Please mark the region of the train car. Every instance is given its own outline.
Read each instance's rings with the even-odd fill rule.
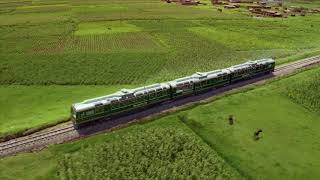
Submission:
[[[97,119],[104,118],[132,111],[155,103],[160,102],[171,99],[171,90],[169,85],[165,83],[161,83],[134,89],[123,89],[113,94],[83,101],[79,103],[73,104],[71,110],[73,124],[77,125],[96,120]]]
[[[245,63],[229,67],[230,68],[226,68],[230,71],[231,81],[231,83],[234,82],[242,80],[251,78],[252,77],[264,74],[273,72],[275,67],[275,61],[272,59],[260,59],[262,60],[253,61],[249,61]]]
[[[216,88],[222,86],[224,86],[230,84],[230,71],[226,69],[221,69],[223,70],[218,70],[207,72],[198,72],[194,74],[193,73],[194,83],[194,91],[197,92],[205,90],[212,88]]]
[[[71,118],[74,124],[78,125],[94,121],[97,119],[112,117],[148,107],[150,105],[181,97],[188,96],[212,88],[217,88],[221,86],[225,86],[234,82],[250,78],[256,76],[274,71],[275,65],[275,61],[272,59],[263,59],[255,61],[250,61],[224,69],[207,72],[198,72],[190,76],[181,78],[165,83],[151,85],[134,89],[123,89],[113,94],[83,101],[72,105],[71,110]]]
[[[189,76],[181,78],[168,82],[169,86],[170,84],[171,90],[171,97],[174,98],[185,96],[192,94],[194,91],[194,82],[195,80],[193,76]]]

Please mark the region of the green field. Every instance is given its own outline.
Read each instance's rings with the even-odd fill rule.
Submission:
[[[56,123],[68,119],[71,104],[86,99],[108,94],[123,88],[131,88],[148,84],[170,80],[200,71],[206,71],[225,67],[252,59],[270,57],[275,58],[278,64],[320,54],[320,14],[308,14],[304,17],[300,16],[284,18],[254,18],[244,8],[229,10],[212,6],[209,0],[202,0],[208,5],[186,6],[154,0],[0,0],[0,137],[9,134],[28,129]],[[38,153],[24,153],[14,156],[0,159],[0,179],[93,179],[107,176],[114,179],[126,179],[134,177],[139,179],[159,177],[225,179],[319,179],[320,155],[318,132],[320,128],[319,113],[320,69],[316,68],[294,76],[275,81],[265,86],[243,90],[208,103],[202,103],[164,117],[154,119],[155,121],[136,124],[126,128],[65,144],[52,146]],[[291,0],[284,2],[286,6],[320,7],[320,0]],[[253,132],[259,128],[263,129],[262,138],[257,141],[253,141]],[[235,124],[231,127],[226,120],[232,114],[236,119]]]
[[[222,99],[217,101],[185,112],[180,115],[185,117],[186,124],[212,147],[216,150],[234,167],[247,177],[254,179],[300,179],[304,178],[309,179],[319,179],[320,175],[318,170],[320,166],[320,162],[316,157],[320,155],[319,143],[318,141],[320,137],[318,133],[320,127],[318,101],[320,82],[319,83],[320,68],[297,75],[245,93],[240,93]],[[258,129],[263,129],[262,138],[258,141],[253,141],[253,132]],[[227,120],[230,114],[235,116],[236,120],[234,125],[230,126]]]
[[[10,86],[0,86],[0,94],[4,95],[0,97],[0,106],[1,110],[0,119],[0,136],[10,133],[21,131],[27,128],[31,128],[38,127],[45,124],[52,124],[58,121],[64,121],[69,119],[70,108],[70,104],[90,98],[97,95],[101,96],[115,91],[124,86],[62,86],[64,87],[51,85],[52,86],[24,86],[12,85]]]
[[[245,9],[217,11],[207,0],[208,5],[200,5],[196,7],[189,7],[161,2],[157,0],[144,0],[108,1],[98,0],[89,2],[84,0],[66,1],[29,1],[5,0],[0,6],[4,12],[0,13],[0,84],[40,85],[53,84],[65,85],[84,84],[101,84],[105,85],[116,84],[133,84],[168,80],[192,73],[196,71],[204,71],[224,67],[250,59],[269,57],[281,58],[303,52],[319,49],[320,33],[319,15],[311,14],[304,17],[276,18],[251,18]]]
[[[39,153],[31,153],[0,159],[0,179],[16,179],[20,177],[24,179],[87,179],[104,178],[108,177],[112,179],[151,178],[159,177],[192,178],[198,177],[214,179],[242,179],[242,176],[222,159],[217,153],[206,144],[185,125],[173,117],[169,117],[146,124],[136,125],[128,128],[105,134],[99,135],[76,142],[60,145],[52,146],[45,150]],[[107,159],[102,160],[103,155]]]
[[[224,10],[220,12],[207,0],[202,1],[208,5],[188,6],[183,6],[173,3],[169,4],[158,0],[114,0],[110,1],[102,0],[34,0],[30,1],[18,0],[2,0],[0,4],[0,87],[1,94],[0,127],[0,133],[10,133],[32,127],[59,121],[65,118],[72,102],[113,92],[122,87],[132,87],[170,80],[200,71],[205,71],[225,67],[251,59],[270,57],[276,58],[277,63],[282,63],[310,56],[320,54],[320,14],[309,14],[305,17],[300,16],[285,18],[252,18],[246,9]],[[298,4],[310,7],[319,7],[319,1],[311,1],[293,0],[288,2],[288,6]],[[84,88],[84,85],[101,85],[102,89],[100,87]],[[46,85],[56,85],[52,90]],[[49,100],[44,100],[47,93]]]
[[[235,92],[217,100],[211,101],[158,118],[150,122],[146,121],[126,128],[65,144],[52,146],[38,153],[26,153],[6,158],[0,159],[0,179],[15,179],[20,176],[26,179],[71,179],[75,178],[84,179],[105,176],[116,178],[129,178],[164,177],[169,174],[173,177],[208,177],[208,173],[211,179],[219,178],[226,179],[319,179],[320,160],[316,157],[320,155],[318,132],[320,128],[319,110],[318,105],[307,99],[318,96],[320,68],[318,67],[292,76],[274,80],[267,84],[254,87]],[[253,140],[253,132],[259,128],[263,129],[262,138],[258,140]],[[228,118],[231,114],[236,118],[234,125],[229,125]],[[184,167],[182,170],[176,167]],[[182,176],[176,175],[182,172]],[[302,90],[306,91],[301,95]]]

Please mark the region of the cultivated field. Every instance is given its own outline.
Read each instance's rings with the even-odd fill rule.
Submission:
[[[103,134],[72,143],[53,146],[39,153],[30,154],[22,154],[17,156],[0,159],[0,166],[2,170],[0,173],[0,179],[16,179],[16,177],[24,177],[24,179],[90,179],[98,178],[103,176],[118,179],[157,177],[162,176],[181,178],[184,177],[197,177],[221,179],[243,179],[239,173],[228,164],[212,149],[205,143],[185,125],[179,121],[172,120],[172,116],[161,120],[145,124],[137,125],[107,134]],[[108,160],[103,160],[102,155]],[[86,154],[90,151],[90,155]]]
[[[248,60],[269,57],[275,58],[278,64],[320,54],[320,14],[282,18],[255,18],[245,9],[223,10],[219,12],[217,7],[213,7],[209,0],[200,1],[207,5],[188,6],[152,0],[0,0],[0,136],[48,124],[60,122],[68,119],[71,103],[114,92],[122,88],[130,88],[173,79],[197,72],[221,68]],[[319,179],[319,153],[318,132],[320,128],[319,120],[319,68],[295,76],[274,82],[267,86],[240,93],[185,111],[175,113],[152,122],[134,125],[128,128],[66,144],[54,146],[38,153],[26,153],[11,157],[0,159],[0,179],[71,179],[75,177],[84,178],[83,173],[91,177],[103,175],[98,173],[87,173],[92,166],[98,167],[112,177],[129,177],[124,171],[137,172],[130,175],[142,178],[160,175],[170,175],[179,178],[177,174],[183,173],[190,178],[214,176],[209,179],[240,179],[244,178],[277,179],[281,178],[300,179]],[[287,5],[302,5],[308,7],[320,7],[319,1],[313,0],[286,0]],[[253,132],[258,128],[263,129],[262,138],[258,142],[252,139]],[[98,160],[106,149],[112,156],[106,163]],[[233,126],[228,125],[226,120],[231,113],[237,118]],[[161,159],[160,164],[151,163],[156,160],[148,157]],[[146,167],[152,167],[152,172],[145,172]],[[87,156],[88,150],[97,152]],[[131,162],[142,163],[136,167]],[[147,146],[136,146],[141,142]],[[158,149],[159,144],[164,144],[163,148]],[[85,166],[83,162],[92,162]],[[182,145],[176,142],[187,142]],[[163,165],[170,167],[164,170]],[[168,137],[168,130],[172,136]],[[129,161],[122,161],[128,157]]]
[[[116,178],[165,176],[169,174],[173,177],[179,177],[176,173],[191,177],[212,177],[209,179],[256,179],[319,179],[320,175],[318,170],[320,161],[316,157],[320,155],[318,138],[318,132],[320,128],[319,109],[313,109],[311,105],[298,102],[306,102],[305,97],[319,96],[315,89],[319,88],[320,84],[319,79],[320,67],[291,76],[272,81],[267,85],[240,91],[211,102],[200,105],[190,109],[174,113],[150,122],[141,123],[122,129],[70,143],[52,146],[38,153],[28,153],[6,158],[0,160],[0,179],[14,179],[22,176],[26,179],[56,179],[91,178],[106,175]],[[263,130],[262,137],[258,140],[254,140],[253,133],[258,127]],[[297,93],[306,87],[310,87],[304,96],[290,91],[293,87]],[[228,118],[232,114],[236,118],[234,125],[229,125]],[[161,168],[164,163],[168,165],[166,169]],[[97,167],[100,171],[93,173],[96,169],[91,167]],[[304,79],[311,77],[313,82]],[[149,167],[153,171],[148,171]]]
[[[261,179],[318,179],[320,175],[318,170],[320,161],[316,157],[320,155],[318,138],[320,138],[318,132],[320,127],[319,110],[319,92],[320,82],[319,77],[320,73],[320,69],[318,68],[278,81],[276,81],[267,86],[258,88],[248,92],[235,94],[206,105],[198,107],[180,114],[186,124],[223,157],[234,167],[245,176],[254,179],[258,177]],[[253,134],[258,128],[263,130],[261,140],[254,141]],[[227,120],[230,114],[236,118],[234,126],[229,125]]]
[[[273,18],[252,18],[245,9],[227,10],[220,12],[206,0],[207,5],[189,6],[182,6],[174,3],[170,4],[156,0],[115,0],[111,1],[99,0],[90,1],[80,0],[67,1],[63,0],[40,0],[34,1],[12,0],[2,0],[0,4],[0,84],[2,98],[1,105],[0,128],[2,133],[13,132],[40,125],[59,121],[67,116],[67,108],[72,102],[112,92],[107,90],[98,92],[73,85],[101,85],[105,88],[115,90],[114,85],[125,86],[137,86],[169,80],[199,71],[205,71],[224,67],[251,59],[270,57],[276,58],[277,63],[281,63],[320,53],[320,16],[316,14],[309,14],[305,17]],[[50,100],[45,101],[49,88],[45,85],[60,85],[55,96],[49,96]],[[316,6],[320,4],[315,1],[290,1],[287,5],[303,3],[307,6]],[[31,106],[21,109],[21,99],[27,99],[40,106]],[[70,94],[69,90],[74,88],[84,95]],[[58,107],[54,102],[63,102],[58,99],[67,99]],[[57,109],[56,113],[52,114],[50,109]],[[37,89],[36,93],[32,92]]]

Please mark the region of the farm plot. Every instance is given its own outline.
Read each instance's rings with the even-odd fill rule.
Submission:
[[[0,64],[0,80],[1,84],[17,84],[32,85],[39,84],[43,85],[54,84],[67,85],[88,84],[145,84],[147,79],[154,77],[155,73],[161,69],[162,69],[167,60],[166,54],[160,53],[120,53],[106,53],[86,54],[78,53],[80,54],[42,55],[12,55],[0,56],[1,59]]]
[[[50,23],[55,22],[61,22],[68,21],[70,13],[67,11],[63,12],[59,12],[45,13],[34,13],[14,14],[0,14],[0,26],[7,25],[28,24]]]
[[[78,6],[74,6],[73,10],[73,17],[81,21],[90,21],[113,20],[135,20],[162,19],[196,19],[200,18],[209,19],[239,19],[246,18],[246,16],[242,14],[238,14],[238,16],[233,16],[234,12],[224,12],[220,13],[209,8],[205,8],[191,7],[183,6],[172,3],[172,4],[163,3],[158,1],[141,1],[137,2],[133,1],[128,3],[119,2],[107,4],[91,5],[88,7],[82,5]]]
[[[102,179],[106,178],[115,179],[128,179],[133,178],[144,179],[161,177],[174,178],[184,178],[194,177],[208,179],[234,179],[239,178],[239,174],[235,173],[222,161],[218,155],[191,133],[187,133],[181,130],[176,130],[172,128],[151,128],[138,133],[134,132],[129,133],[124,136],[115,138],[113,141],[106,142],[95,146],[91,146],[78,153],[71,155],[67,155],[61,160],[59,168],[59,174],[62,179],[66,178],[85,179]]]
[[[154,77],[153,81],[168,80],[175,78],[192,74],[198,71],[209,71],[215,69],[223,68],[229,66],[251,59],[261,58],[277,54],[270,51],[268,55],[264,52],[260,52],[258,51],[253,53],[249,51],[236,51],[216,41],[216,42],[207,39],[203,37],[191,32],[184,29],[180,30],[176,29],[174,32],[170,31],[165,33],[155,33],[154,37],[158,37],[163,44],[166,44],[171,51],[169,58],[163,69]]]
[[[107,34],[99,34],[103,33],[99,29],[94,32],[85,32],[83,31],[79,33],[96,33],[92,35],[59,35],[39,37],[21,38],[17,39],[15,38],[11,38],[3,39],[1,45],[0,51],[4,53],[13,53],[40,54],[53,54],[72,53],[70,54],[79,53],[104,53],[127,52],[142,53],[146,52],[150,53],[151,52],[162,53],[166,52],[166,48],[159,42],[148,33],[146,32],[124,32],[131,30],[121,28],[117,29],[115,28],[112,33],[107,31]],[[122,33],[116,33],[116,31],[122,31]]]
[[[85,35],[91,35],[108,34],[117,33],[134,32],[142,31],[139,28],[127,22],[121,21],[107,21],[103,22],[89,22],[81,23],[79,24],[77,29],[74,33],[74,35],[78,36]]]
[[[143,124],[137,124],[130,127],[99,135],[66,144],[51,146],[47,149],[39,153],[28,153],[1,159],[0,166],[3,171],[0,171],[0,178],[4,179],[13,179],[19,177],[24,177],[24,179],[33,179],[35,178],[48,179],[80,178],[89,179],[108,176],[115,179],[146,178],[158,178],[167,176],[181,178],[196,177],[200,177],[212,179],[243,179],[243,177],[220,157],[215,151],[208,146],[200,139],[186,126],[174,117],[167,117],[157,121]]]
[[[45,5],[41,4],[43,5],[34,5],[20,6],[18,7],[12,12],[17,14],[24,13],[43,13],[56,12],[60,12],[67,11],[71,10],[68,4],[59,4]]]
[[[29,39],[33,38],[38,37],[62,36],[71,35],[75,28],[75,26],[72,22],[68,21],[64,22],[50,23],[31,25],[22,24],[24,25],[3,26],[0,26],[0,31],[1,35],[0,39],[5,39],[9,41],[12,39],[16,40],[17,39]]]
[[[225,21],[215,21],[217,22],[204,21],[201,23],[209,25],[208,30],[201,28],[191,28],[192,31],[213,40],[218,41],[229,47],[239,50],[247,50],[272,49],[309,49],[317,47],[320,41],[320,37],[318,35],[320,32],[320,24],[318,20],[315,20],[320,17],[320,16],[310,16],[308,17],[298,17],[294,19],[289,19],[285,21],[278,19],[246,20],[245,24],[244,22],[229,21],[229,24]],[[241,42],[241,45],[238,43]],[[224,35],[228,34],[228,36]]]
[[[224,31],[224,30],[219,29],[219,30],[212,27],[197,27],[195,28],[190,28],[190,32],[191,31],[202,36],[206,38],[211,39],[227,46],[235,50],[241,51],[246,50],[258,50],[279,49],[284,49],[286,48],[282,44],[264,40],[254,36],[245,34],[244,35],[243,31],[239,32],[235,32],[231,30]],[[240,47],[238,43],[237,42],[241,41],[241,45]]]
[[[60,36],[47,36],[43,37],[39,37],[21,38],[14,38],[0,39],[1,46],[0,47],[0,53],[5,54],[7,54],[7,56],[20,54],[21,55],[25,54],[27,56],[23,59],[28,59],[28,54],[32,55],[37,54],[50,54],[63,53],[65,49],[65,45],[66,37]]]
[[[157,40],[152,37],[149,33],[143,32],[132,32],[128,33],[115,33],[108,35],[97,35],[75,36],[71,37],[66,43],[66,52],[70,52],[74,53],[79,52],[79,53],[83,52],[90,53],[97,52],[101,53],[106,52],[117,52],[121,51],[132,52],[164,52],[165,50]]]
[[[307,91],[306,95],[301,96],[298,91],[294,99],[300,99],[299,103],[286,95],[286,87],[291,87],[291,84],[302,85],[299,81],[309,76],[318,77],[320,69],[316,69],[307,71],[291,77],[276,81],[266,86],[257,88],[247,92],[241,92],[202,106],[181,113],[177,116],[201,137],[234,167],[246,177],[250,179],[318,179],[320,175],[318,170],[320,166],[320,160],[314,157],[320,156],[319,145],[319,138],[320,120],[318,114],[308,110],[304,107],[312,107],[314,100],[308,100],[312,97],[317,98],[318,94],[318,86],[303,84],[312,89]],[[262,129],[262,135],[260,139],[255,140],[253,134],[258,129]],[[231,114],[235,117],[235,121],[233,125],[229,125],[228,118]]]
[[[320,71],[318,71],[311,74],[311,73],[307,75],[303,76],[301,76],[293,83],[288,83],[288,85],[283,92],[286,95],[292,99],[296,102],[302,105],[308,109],[315,112],[320,113]]]

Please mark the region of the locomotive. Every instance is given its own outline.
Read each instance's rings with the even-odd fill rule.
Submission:
[[[206,72],[198,72],[190,76],[185,77],[166,82],[133,89],[124,89],[112,94],[83,101],[83,102],[73,104],[71,107],[71,119],[76,127],[89,122],[93,122],[99,119],[106,119],[132,112],[139,109],[143,109],[155,104],[180,98],[186,96],[190,96],[206,90],[229,85],[239,81],[252,78],[261,75],[273,72],[275,67],[275,61],[270,58],[253,61],[249,61],[245,63],[229,67],[229,68],[222,69]]]

